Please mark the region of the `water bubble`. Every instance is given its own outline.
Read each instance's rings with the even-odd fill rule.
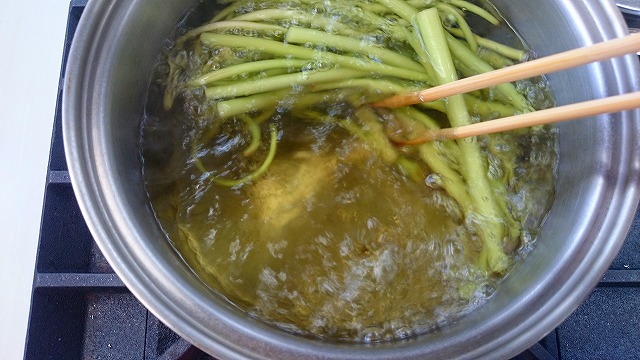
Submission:
[[[492,120],[497,119],[501,117],[501,113],[498,111],[491,111],[487,116],[486,120]]]
[[[413,331],[410,327],[406,326],[401,326],[401,327],[394,329],[393,332],[394,336],[399,339],[403,339],[411,337],[413,335]]]
[[[386,35],[378,31],[375,31],[377,32],[371,34],[364,39],[363,40],[363,45],[365,46],[369,46],[372,44],[383,44],[386,40]]]
[[[256,37],[258,36],[258,32],[255,30],[249,29],[245,29],[242,31],[242,35],[248,37]]]
[[[538,88],[534,87],[530,87],[526,90],[528,90],[527,94],[527,98],[530,102],[535,103],[536,103],[543,99],[544,97],[541,90]]]
[[[394,16],[389,16],[385,17],[386,22],[391,25],[394,25],[398,23],[398,18]]]
[[[174,58],[174,62],[179,66],[184,67],[188,64],[188,55],[186,51],[184,50],[182,50],[177,52]]]
[[[373,61],[378,63],[382,63],[382,61],[378,56],[372,55],[368,55],[369,59]]]
[[[442,21],[443,26],[450,28],[456,25],[457,24],[457,20],[455,16],[451,14],[449,14],[445,16],[445,17]]]
[[[510,146],[506,143],[502,143],[502,142],[494,145],[494,148],[496,152],[509,152],[510,150]]]
[[[505,173],[502,164],[500,160],[495,158],[490,158],[489,161],[489,176],[494,179],[502,179]]]
[[[263,269],[259,277],[262,283],[263,284],[271,288],[277,287],[278,283],[275,271],[268,267]]]
[[[435,190],[439,190],[443,189],[443,179],[441,175],[437,173],[433,173],[428,175],[425,179],[425,184],[426,186]]]
[[[198,57],[194,55],[192,55],[189,59],[189,68],[192,70],[196,70],[201,68],[203,64],[202,65],[202,60]]]
[[[369,343],[378,342],[383,339],[384,335],[384,331],[382,329],[375,327],[368,327],[363,330],[362,337],[362,341],[366,343]]]

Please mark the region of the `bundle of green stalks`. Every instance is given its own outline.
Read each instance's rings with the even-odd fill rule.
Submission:
[[[202,107],[197,111],[206,127],[193,143],[195,166],[215,183],[224,186],[239,186],[257,179],[268,170],[277,150],[278,130],[274,117],[287,113],[290,118],[332,123],[364,142],[384,161],[397,164],[409,178],[445,192],[458,206],[457,212],[470,226],[483,245],[476,262],[481,269],[498,274],[505,272],[510,262],[508,253],[517,246],[520,224],[510,213],[503,193],[508,176],[498,180],[489,176],[486,154],[476,140],[440,141],[402,147],[393,140],[413,138],[428,130],[454,126],[531,111],[531,104],[509,83],[487,90],[397,109],[376,109],[367,104],[392,95],[439,85],[522,61],[527,52],[475,35],[467,22],[469,18],[496,26],[505,26],[491,10],[463,0],[379,0],[361,1],[339,0],[232,0],[206,24],[188,31],[178,38],[169,58],[169,73],[164,101],[164,108],[169,111],[180,97],[198,98]],[[245,176],[233,177],[207,169],[197,157],[198,150],[220,131],[220,124],[230,121],[242,123],[250,141],[242,156],[251,156],[260,145],[263,137],[268,141],[268,150],[263,161]],[[339,101],[348,104],[351,110],[346,112],[326,111],[328,103]]]

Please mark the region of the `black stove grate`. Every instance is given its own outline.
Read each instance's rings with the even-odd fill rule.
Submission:
[[[64,153],[61,126],[61,98],[65,74],[64,70],[70,44],[87,0],[71,0],[51,147],[34,281],[25,355],[26,360],[49,359],[96,359],[199,360],[212,358],[178,336],[147,311],[127,289],[111,268],[97,247],[81,215],[69,178]],[[587,300],[562,324],[541,341],[515,358],[518,359],[640,359],[640,213],[637,213],[630,232],[621,251],[600,283]]]

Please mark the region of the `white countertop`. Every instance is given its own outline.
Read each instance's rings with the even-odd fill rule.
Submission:
[[[2,233],[0,240],[0,331],[0,359],[24,359],[24,345],[27,327],[44,191],[60,69],[69,0],[29,1],[1,0],[0,5],[0,45],[1,49],[0,66],[2,73],[0,77],[0,227]]]

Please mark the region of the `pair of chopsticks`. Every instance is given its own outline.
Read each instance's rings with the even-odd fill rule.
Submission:
[[[378,102],[370,104],[375,107],[395,108],[434,100],[481,89],[500,84],[533,77],[616,57],[640,51],[640,33],[624,37],[522,63],[420,91],[396,95]],[[622,111],[640,107],[640,92],[632,93],[542,110],[464,126],[430,131],[415,139],[403,141],[403,144],[416,144],[434,140],[457,139],[545,124]]]

